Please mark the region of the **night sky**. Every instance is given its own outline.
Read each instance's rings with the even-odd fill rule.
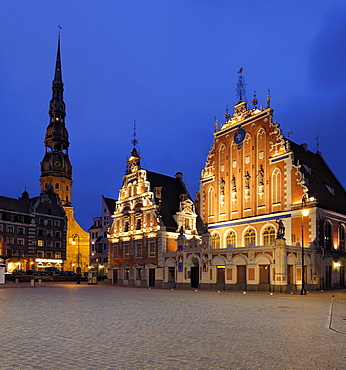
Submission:
[[[85,230],[91,226],[93,217],[101,215],[101,196],[117,198],[126,166],[126,160],[132,148],[133,123],[136,119],[138,145],[142,158],[142,168],[172,176],[180,170],[193,198],[198,189],[201,170],[213,140],[214,116],[222,123],[226,105],[232,110],[236,100],[237,71],[242,67],[246,85],[247,100],[251,101],[255,89],[260,103],[265,107],[267,91],[271,90],[271,106],[284,135],[293,130],[290,138],[297,143],[307,143],[310,150],[315,151],[319,141],[319,150],[342,184],[346,185],[346,174],[344,170],[346,122],[344,110],[346,93],[346,1],[305,1],[157,0],[119,0],[85,1],[17,0],[0,2],[0,104],[1,108],[0,181],[0,195],[17,198],[27,187],[30,197],[39,195],[40,163],[44,155],[44,135],[49,121],[48,110],[55,64],[58,28],[61,24],[61,50],[63,81],[65,85],[66,125],[70,135],[70,157],[73,167],[73,203],[77,220]]]

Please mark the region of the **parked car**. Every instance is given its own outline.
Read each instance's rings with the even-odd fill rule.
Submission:
[[[12,274],[17,275],[24,275],[27,273],[23,270],[19,269],[20,270],[14,269],[16,270],[13,270]]]

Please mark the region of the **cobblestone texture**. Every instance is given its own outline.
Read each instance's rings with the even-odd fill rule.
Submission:
[[[0,370],[19,369],[24,370],[43,369],[346,369],[346,292],[311,293],[306,296],[262,293],[231,293],[227,292],[163,290],[115,287],[107,285],[90,286],[83,284],[52,284],[43,287],[23,289],[0,289],[0,309],[1,347]]]

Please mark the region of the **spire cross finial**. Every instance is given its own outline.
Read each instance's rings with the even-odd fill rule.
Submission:
[[[134,127],[133,140],[131,140],[131,141],[133,145],[135,149],[138,142],[136,138],[136,120],[134,120]]]
[[[58,27],[58,31],[59,29],[58,34],[58,38],[62,37],[60,35],[60,31],[62,28],[59,23]]]

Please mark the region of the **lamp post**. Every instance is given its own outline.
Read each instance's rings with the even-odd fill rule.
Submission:
[[[80,249],[79,236],[78,234],[74,234],[72,235],[73,241],[72,239],[72,244],[75,245],[76,243],[75,239],[77,239],[77,284],[80,284]]]
[[[306,202],[306,195],[304,195],[302,199],[302,212],[301,210],[302,216],[302,220],[301,224],[302,228],[302,243],[301,247],[302,251],[302,287],[300,293],[300,295],[306,295],[305,284],[304,264],[304,217],[308,216],[309,214],[309,210],[307,209]]]

